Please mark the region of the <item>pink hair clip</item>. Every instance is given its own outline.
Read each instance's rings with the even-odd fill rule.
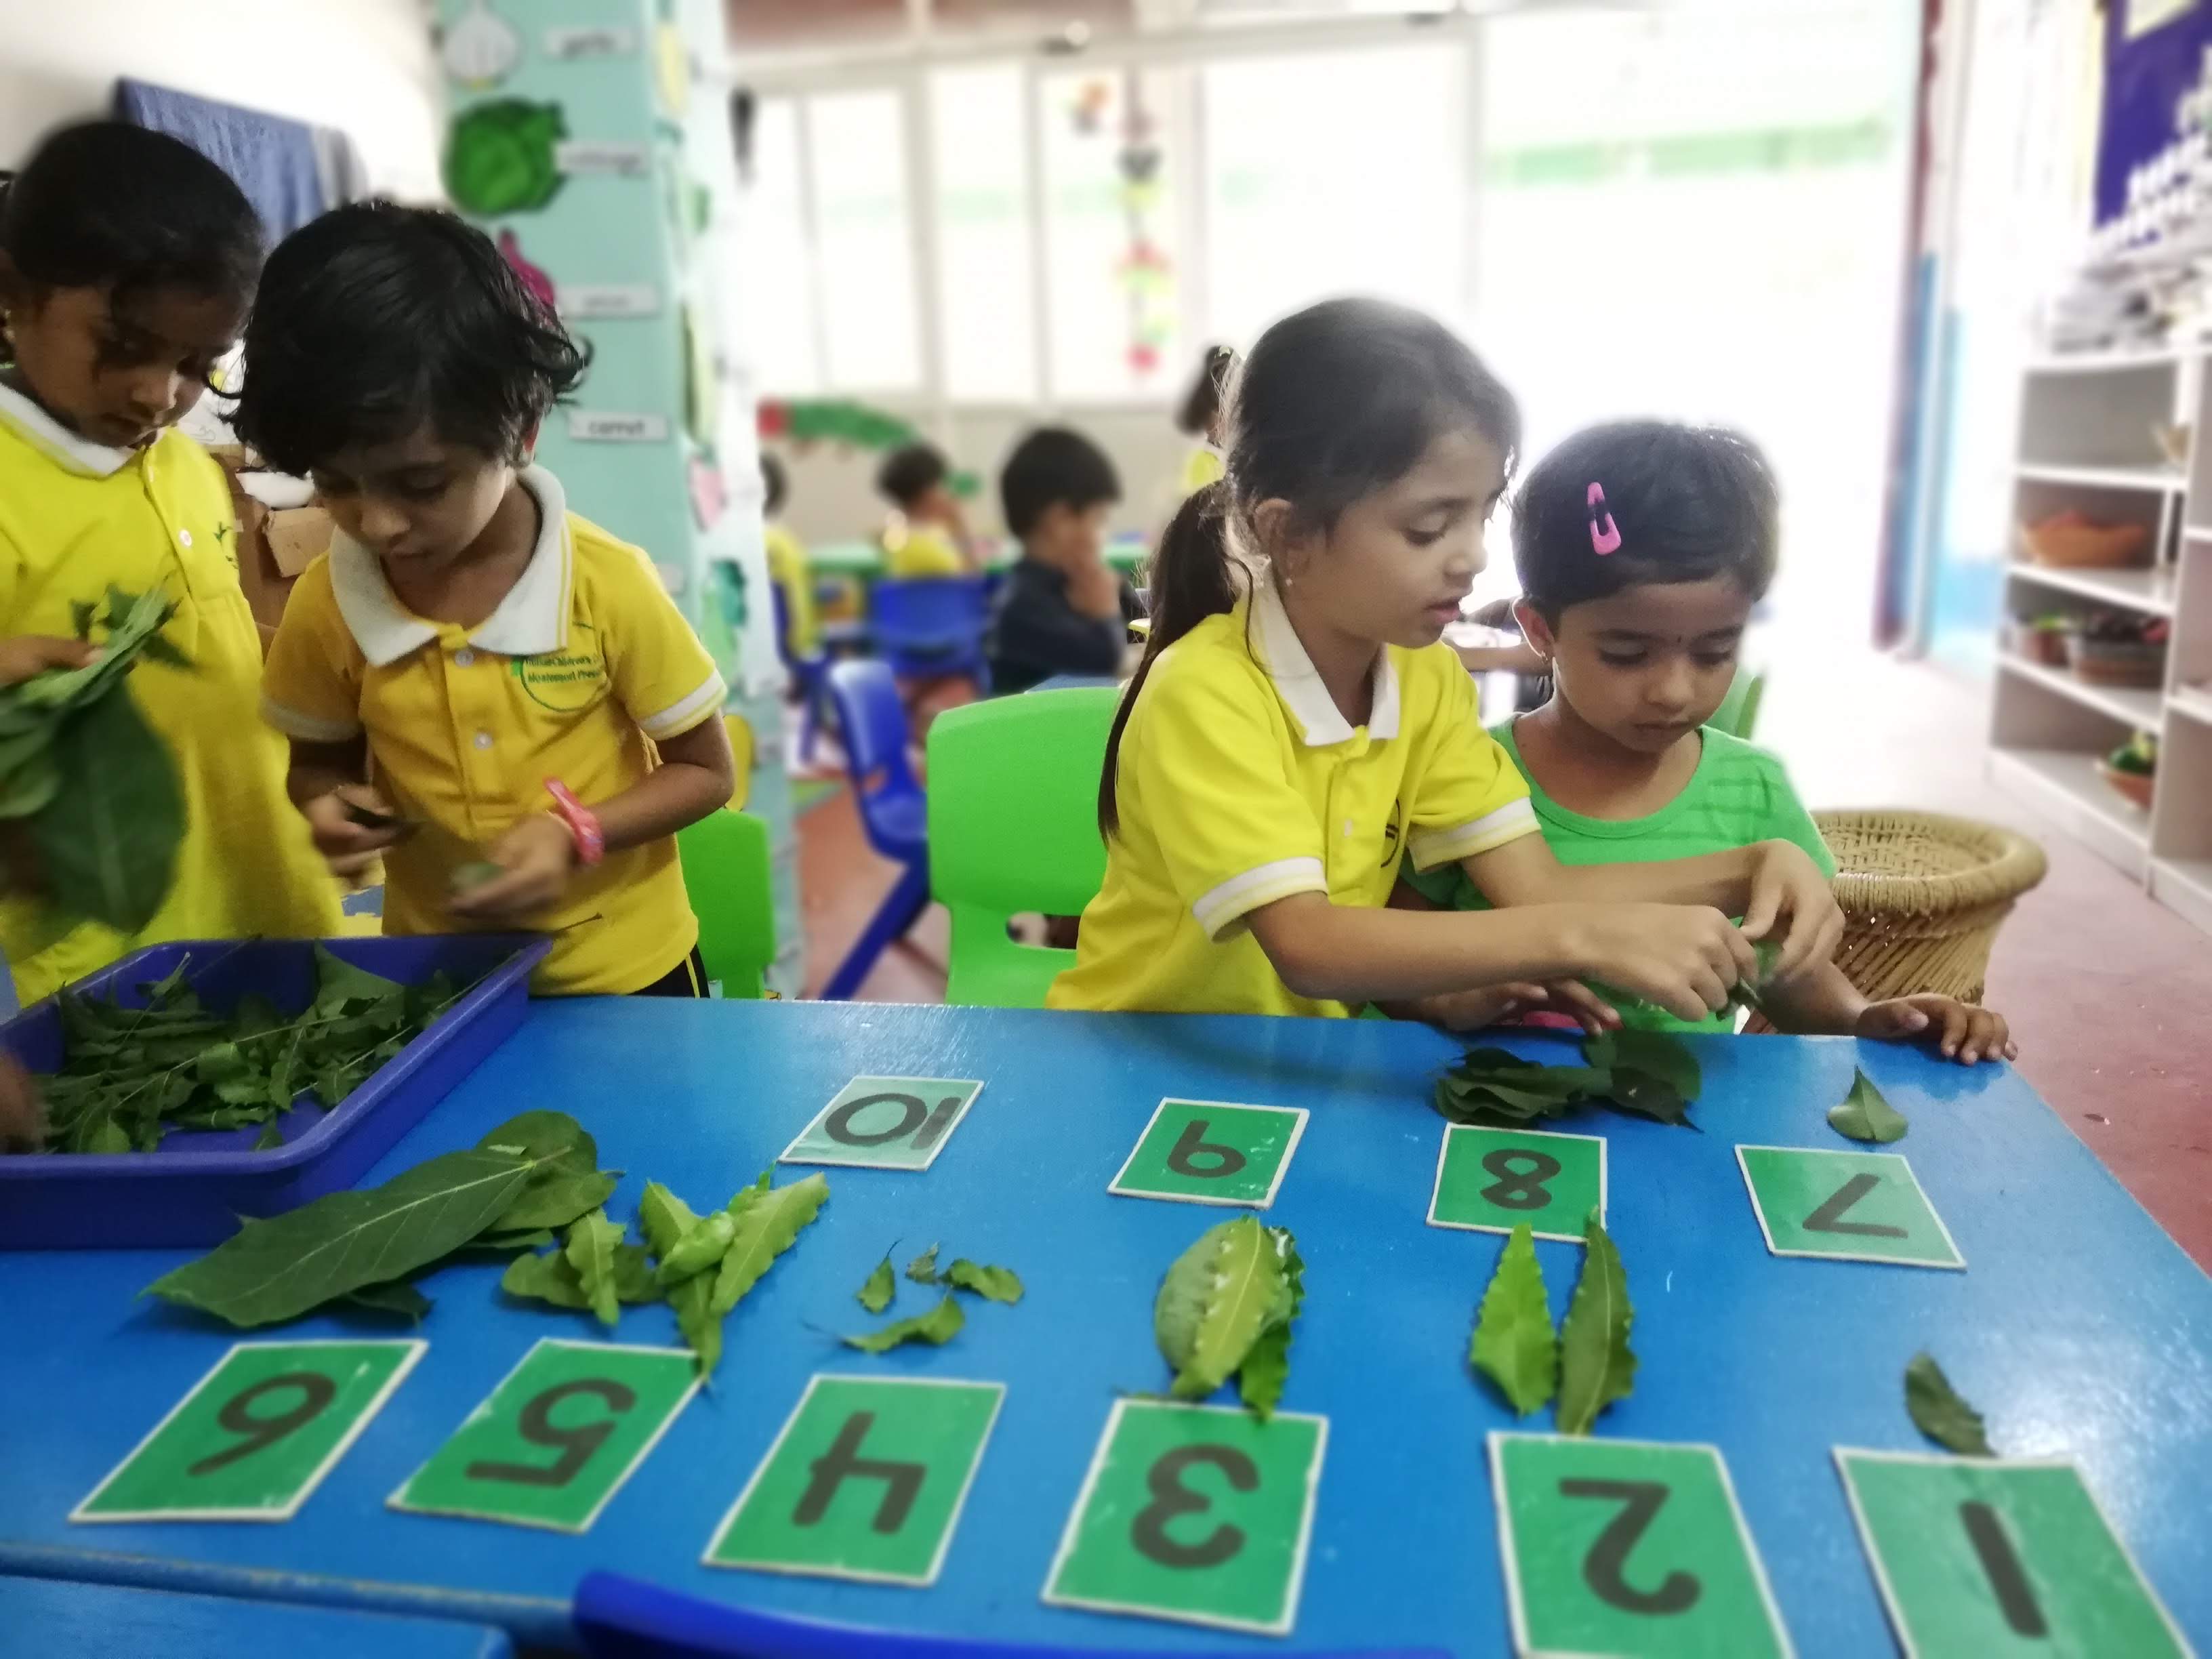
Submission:
[[[1601,556],[1609,555],[1621,548],[1623,538],[1609,511],[1605,511],[1601,519],[1599,513],[1605,506],[1605,495],[1601,483],[1593,480],[1588,486],[1587,502],[1590,510],[1589,530],[1594,553]]]

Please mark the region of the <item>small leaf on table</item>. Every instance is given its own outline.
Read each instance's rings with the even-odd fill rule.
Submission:
[[[936,1262],[940,1246],[933,1243],[927,1249],[912,1260],[905,1267],[905,1275],[911,1281],[925,1285],[935,1285],[939,1281]]]
[[[952,1287],[969,1291],[992,1302],[1011,1304],[1019,1303],[1024,1294],[1023,1282],[1012,1270],[1001,1267],[981,1265],[962,1257],[955,1260],[945,1272],[945,1282]]]
[[[890,1258],[887,1255],[871,1273],[856,1295],[856,1298],[868,1313],[880,1315],[890,1305],[896,1292],[896,1275]]]
[[[956,1296],[948,1291],[936,1307],[928,1313],[893,1322],[873,1332],[840,1339],[846,1346],[871,1353],[880,1354],[905,1343],[918,1342],[941,1346],[964,1328],[965,1318]]]
[[[1560,1373],[1555,1425],[1562,1434],[1586,1435],[1605,1406],[1632,1393],[1637,1361],[1628,1342],[1634,1313],[1628,1297],[1625,1270],[1620,1254],[1593,1212],[1586,1223],[1584,1258],[1580,1276],[1560,1334]]]
[[[1523,1222],[1513,1229],[1482,1299],[1469,1352],[1470,1364],[1497,1384],[1517,1415],[1525,1416],[1551,1400],[1557,1390],[1559,1354],[1531,1225]]]
[[[1966,1455],[1991,1456],[1995,1455],[1986,1437],[1984,1418],[1956,1393],[1934,1358],[1923,1351],[1913,1356],[1904,1373],[1905,1398],[1910,1417],[1924,1435],[1952,1451]]]
[[[1910,1128],[1908,1121],[1893,1108],[1863,1070],[1856,1070],[1853,1084],[1844,1100],[1826,1113],[1827,1122],[1841,1134],[1857,1140],[1884,1144],[1902,1139]]]

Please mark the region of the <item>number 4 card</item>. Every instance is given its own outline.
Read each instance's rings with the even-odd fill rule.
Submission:
[[[928,1170],[984,1086],[981,1081],[864,1076],[852,1079],[779,1156],[779,1163],[918,1170]]]
[[[1719,1452],[1709,1446],[1492,1431],[1490,1453],[1516,1652],[1524,1659],[1544,1656],[1636,1656],[1638,1659],[1700,1659],[1722,1653],[1746,1659],[1788,1659],[1791,1648]]]
[[[542,1338],[451,1437],[387,1502],[395,1510],[471,1517],[576,1533],[584,1533],[674,1420],[700,1385],[690,1351]]]
[[[1735,1152],[1768,1248],[1777,1256],[1810,1256],[1963,1270],[1966,1261],[1903,1155],[1857,1151],[1738,1146]]]
[[[236,1343],[70,1516],[78,1522],[155,1520],[289,1520],[295,1514],[422,1355],[427,1343],[410,1340]]]

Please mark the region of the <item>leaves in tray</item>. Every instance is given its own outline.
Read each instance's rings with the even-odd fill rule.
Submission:
[[[1634,1314],[1628,1296],[1625,1270],[1620,1254],[1593,1212],[1586,1223],[1584,1257],[1579,1279],[1559,1334],[1560,1370],[1555,1425],[1563,1434],[1586,1435],[1605,1406],[1632,1393],[1637,1361],[1628,1342]]]
[[[868,1313],[880,1316],[890,1304],[896,1293],[896,1275],[888,1254],[871,1273],[856,1295],[856,1298]]]
[[[339,1299],[343,1304],[376,1312],[396,1315],[417,1324],[431,1310],[432,1301],[408,1280],[399,1279],[359,1287],[349,1291]]]
[[[830,1194],[826,1177],[818,1172],[779,1188],[771,1189],[765,1172],[756,1187],[740,1193],[729,1207],[735,1216],[735,1231],[715,1278],[711,1303],[715,1312],[726,1313],[750,1291],[780,1255],[793,1246],[801,1229],[812,1222]]]
[[[939,1277],[936,1263],[940,1245],[933,1243],[929,1248],[910,1261],[905,1268],[905,1275],[909,1280],[924,1285],[936,1285]]]
[[[1523,1222],[1513,1229],[1482,1299],[1469,1352],[1471,1364],[1495,1382],[1517,1414],[1523,1417],[1552,1399],[1559,1386],[1559,1352],[1530,1224]]]
[[[452,1253],[486,1230],[526,1182],[538,1164],[507,1153],[473,1148],[434,1158],[372,1189],[332,1194],[270,1219],[246,1219],[238,1234],[207,1255],[163,1276],[148,1288],[149,1292],[210,1313],[242,1328],[290,1319],[363,1286],[393,1279]]]
[[[1163,1356],[1176,1371],[1170,1392],[1178,1399],[1194,1400],[1208,1397],[1242,1365],[1262,1332],[1281,1315],[1288,1298],[1284,1249],[1273,1231],[1248,1215],[1211,1227],[1169,1270],[1155,1303],[1155,1334]]]
[[[989,1301],[1008,1304],[1018,1304],[1025,1291],[1018,1274],[1003,1267],[981,1265],[963,1258],[955,1260],[945,1272],[944,1282],[951,1287],[969,1291]]]
[[[1986,1437],[1984,1419],[1954,1389],[1933,1357],[1923,1351],[1914,1355],[1903,1374],[1905,1404],[1913,1422],[1929,1438],[1960,1455],[1985,1456],[1995,1455]]]
[[[846,1335],[840,1339],[846,1346],[876,1355],[912,1341],[942,1346],[964,1328],[965,1317],[956,1296],[948,1291],[935,1308],[926,1314],[904,1319],[862,1335]]]
[[[1908,1120],[1889,1105],[1885,1097],[1863,1070],[1856,1070],[1851,1087],[1844,1100],[1826,1113],[1827,1122],[1842,1135],[1858,1140],[1885,1144],[1904,1138],[1909,1128]]]
[[[1290,1347],[1294,1322],[1303,1306],[1303,1261],[1287,1229],[1267,1229],[1283,1261],[1284,1290],[1276,1308],[1237,1371],[1241,1401],[1263,1422],[1273,1415],[1287,1381]]]

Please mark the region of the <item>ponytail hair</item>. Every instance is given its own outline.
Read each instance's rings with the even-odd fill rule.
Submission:
[[[1286,502],[1298,530],[1328,534],[1347,507],[1405,476],[1440,435],[1471,427],[1498,450],[1510,478],[1521,441],[1520,411],[1510,392],[1449,328],[1415,309],[1377,300],[1349,298],[1322,301],[1274,323],[1231,373],[1224,390],[1229,434],[1226,477],[1188,498],[1166,530],[1151,566],[1152,627],[1138,672],[1121,701],[1107,744],[1097,805],[1102,834],[1110,839],[1119,830],[1116,795],[1119,750],[1130,714],[1158,656],[1210,616],[1225,613],[1263,573],[1261,564],[1239,556],[1255,508],[1271,500]]]

